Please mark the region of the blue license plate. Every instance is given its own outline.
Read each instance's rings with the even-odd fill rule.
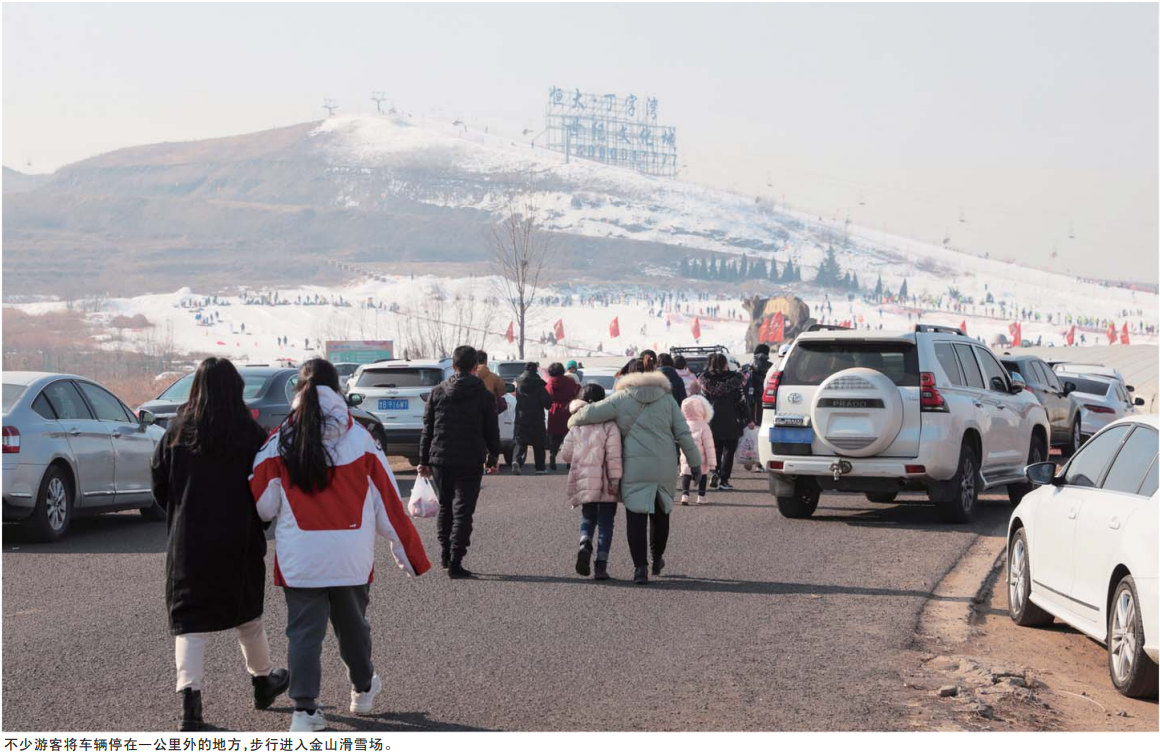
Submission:
[[[407,410],[409,406],[409,399],[378,399],[378,409],[382,411],[393,410]]]
[[[814,435],[812,427],[772,427],[770,430],[770,439],[771,443],[812,444]]]

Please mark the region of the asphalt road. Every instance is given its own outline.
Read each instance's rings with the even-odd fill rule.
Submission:
[[[385,685],[375,717],[356,718],[347,711],[349,685],[332,636],[324,646],[322,698],[332,729],[425,730],[887,730],[902,727],[899,669],[922,607],[934,586],[981,531],[994,532],[1011,510],[1004,495],[988,495],[975,524],[965,528],[942,525],[929,505],[875,505],[856,495],[827,495],[812,520],[782,519],[760,475],[740,472],[736,492],[712,492],[710,507],[676,507],[664,576],[645,587],[633,585],[621,511],[610,566],[615,580],[600,584],[573,573],[579,516],[563,500],[565,475],[512,477],[506,473],[485,480],[468,565],[481,576],[477,581],[450,581],[438,567],[417,580],[401,575],[381,540],[369,611],[376,663]],[[130,513],[78,521],[67,539],[56,545],[24,544],[10,527],[3,531],[3,729],[8,730],[171,730],[180,714],[163,596],[165,527]],[[262,713],[249,707],[250,685],[233,635],[223,632],[207,651],[205,720],[229,730],[286,730],[292,710],[287,700]],[[268,586],[266,621],[275,656],[285,657],[285,605],[278,588]],[[433,559],[438,553],[433,519],[416,521]],[[399,475],[405,494],[414,477]]]

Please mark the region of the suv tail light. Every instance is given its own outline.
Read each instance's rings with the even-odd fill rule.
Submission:
[[[944,399],[937,389],[935,375],[931,372],[922,372],[920,375],[920,410],[923,412],[947,412],[948,410]]]
[[[762,405],[763,409],[776,409],[777,397],[782,372],[772,372],[765,388],[762,399]]]
[[[2,431],[2,454],[19,453],[21,443],[20,436],[20,432],[16,427],[8,426],[3,426]]]
[[[251,408],[250,413],[254,420],[258,420],[260,415],[260,409],[255,408]]]
[[[1093,413],[1109,414],[1113,414],[1116,412],[1113,408],[1097,405],[1087,404],[1083,404],[1082,407],[1087,410]]]
[[[423,402],[427,402],[430,398],[431,392],[426,392],[428,393],[422,393],[421,392],[420,397]]]

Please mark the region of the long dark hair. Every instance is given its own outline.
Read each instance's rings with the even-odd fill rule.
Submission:
[[[712,373],[727,373],[729,370],[729,365],[726,357],[723,353],[717,352],[709,356],[707,364],[707,370]]]
[[[320,403],[317,387],[326,386],[339,393],[339,378],[336,368],[326,359],[314,358],[303,363],[299,369],[297,388],[298,405],[293,410],[279,433],[279,454],[285,464],[292,485],[308,493],[318,492],[326,489],[330,482],[333,471],[333,461],[323,441],[326,418]]]
[[[195,453],[209,456],[224,457],[240,453],[254,453],[260,446],[263,433],[243,399],[244,381],[229,359],[210,357],[201,362],[195,373],[187,402],[178,408],[174,427],[171,433],[170,447],[185,446]]]

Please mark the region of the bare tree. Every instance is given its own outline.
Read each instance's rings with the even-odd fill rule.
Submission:
[[[431,358],[448,358],[456,346],[466,344],[483,348],[494,317],[495,301],[491,296],[480,297],[473,283],[453,293],[438,283],[428,289],[413,307],[395,314],[396,329],[406,350],[412,357]]]
[[[556,253],[555,242],[540,222],[540,210],[532,190],[510,193],[499,211],[500,217],[490,226],[488,238],[491,248],[493,269],[500,278],[504,300],[512,312],[517,330],[515,334],[520,360],[525,356],[526,329],[530,311],[535,307],[537,291],[546,283],[546,270]]]

